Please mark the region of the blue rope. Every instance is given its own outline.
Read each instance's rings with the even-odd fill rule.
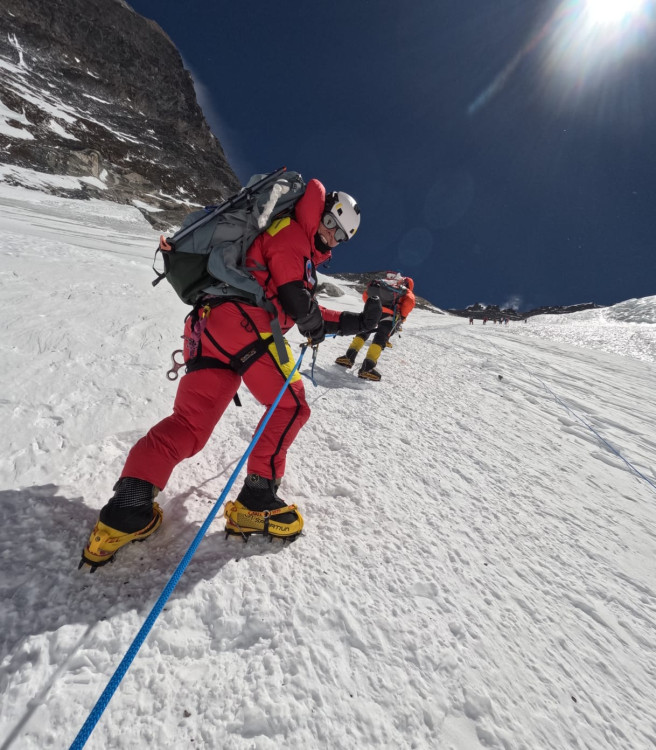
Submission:
[[[236,478],[259,439],[265,427],[283,396],[287,387],[300,365],[307,348],[304,344],[301,353],[281,390],[264,417],[252,440],[229,479],[223,491],[190,545],[186,553],[166,585],[145,621],[88,717],[71,746],[69,750],[80,750],[85,744],[144,641],[180,579],[209,527],[222,505]]]

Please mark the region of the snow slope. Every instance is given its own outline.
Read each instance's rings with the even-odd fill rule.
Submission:
[[[656,353],[656,296],[629,300],[610,307],[587,310],[567,315],[544,315],[530,318],[518,331],[523,334],[533,335],[574,345],[597,349],[630,357],[648,362],[655,362]]]
[[[322,343],[315,369],[317,386],[305,383],[313,415],[290,452],[282,496],[299,503],[306,519],[305,535],[291,545],[226,540],[217,518],[91,736],[88,747],[135,748],[480,748],[648,748],[656,745],[656,440],[654,298],[630,302],[630,323],[607,310],[502,326],[469,326],[466,319],[415,311],[380,361],[383,382],[368,383],[331,363],[348,341]],[[153,290],[150,266],[156,238],[137,210],[97,201],[68,201],[0,185],[0,293],[4,322],[0,336],[0,513],[0,750],[69,747],[247,446],[262,410],[245,391],[241,410],[231,405],[203,453],[179,466],[161,497],[165,518],[161,531],[143,544],[123,549],[114,564],[91,574],[77,569],[80,551],[133,442],[169,411],[176,386],[165,378],[186,309],[164,284]],[[359,297],[344,284],[345,297],[321,300],[326,306],[358,310]]]

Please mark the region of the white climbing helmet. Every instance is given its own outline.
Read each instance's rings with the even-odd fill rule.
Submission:
[[[330,229],[337,225],[338,228],[335,234],[335,239],[341,242],[350,239],[356,232],[360,223],[360,209],[354,198],[346,193],[341,191],[335,191],[330,193],[326,197],[325,208],[325,212],[322,220],[325,226]]]

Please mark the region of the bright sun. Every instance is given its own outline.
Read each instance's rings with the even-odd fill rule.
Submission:
[[[591,21],[598,24],[612,24],[619,23],[638,12],[645,5],[645,0],[586,0],[586,11]]]

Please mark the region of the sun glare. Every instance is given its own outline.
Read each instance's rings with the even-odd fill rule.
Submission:
[[[557,0],[558,4],[551,15],[467,109],[471,116],[501,91],[526,56],[539,49],[542,56],[542,78],[546,89],[560,101],[577,100],[588,90],[606,82],[612,85],[612,70],[629,63],[656,45],[656,0]]]
[[[548,71],[556,89],[562,94],[568,92],[574,95],[607,79],[611,69],[627,63],[649,45],[654,43],[656,0],[563,0],[551,23],[549,36]]]
[[[586,12],[590,20],[595,23],[603,25],[620,23],[634,14],[639,13],[645,3],[645,0],[586,0],[585,5]]]

